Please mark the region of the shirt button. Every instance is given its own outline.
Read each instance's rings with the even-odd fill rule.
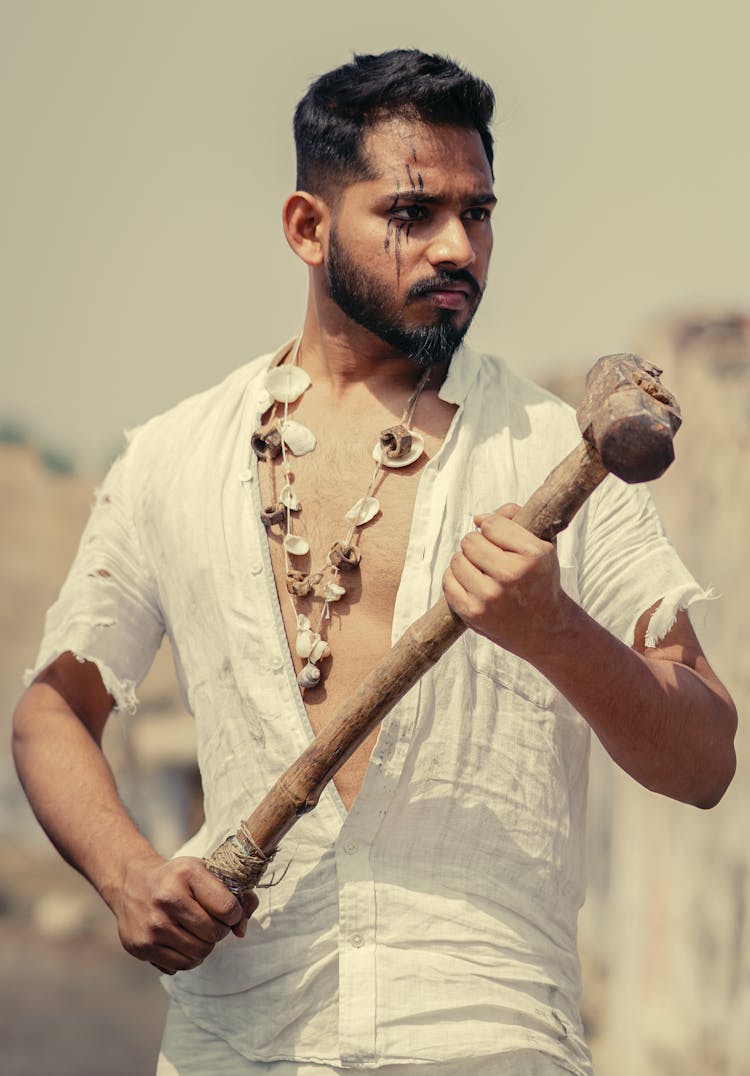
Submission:
[[[364,937],[360,934],[354,934],[351,938],[351,943],[354,948],[358,949],[363,947],[365,943]]]
[[[250,567],[251,574],[256,575],[260,574],[263,570],[263,565],[259,562],[253,562]]]
[[[269,660],[269,665],[272,670],[276,671],[280,670],[283,666],[283,659],[279,656],[274,656]]]
[[[354,854],[358,849],[358,843],[354,840],[350,839],[345,842],[343,846],[344,852],[350,855]]]
[[[254,477],[252,470],[246,469],[240,472],[238,476],[240,483],[252,482]]]

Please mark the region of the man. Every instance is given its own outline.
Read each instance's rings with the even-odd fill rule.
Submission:
[[[309,301],[299,337],[137,431],[103,487],[69,579],[50,614],[34,678],[16,710],[15,751],[19,772],[38,817],[63,855],[92,881],[114,912],[124,948],[165,971],[172,1003],[158,1072],[316,1074],[375,1068],[384,1073],[583,1074],[591,1070],[577,1010],[576,914],[583,898],[583,827],[590,728],[624,770],[655,791],[701,806],[718,802],[734,771],[734,708],[695,638],[685,609],[704,595],[670,548],[645,492],[608,479],[553,547],[513,523],[516,508],[579,437],[570,410],[493,359],[461,344],[485,288],[492,246],[492,90],[446,59],[407,50],[360,58],[314,82],[296,110],[298,188],[283,206],[286,239],[309,271]],[[244,909],[201,863],[301,751],[398,637],[441,593],[472,629],[404,699],[342,768],[314,811],[287,836],[279,856],[287,872]],[[176,859],[165,862],[134,827],[119,799],[99,744],[112,705],[127,711],[165,630],[173,647],[179,681],[197,726],[207,822]],[[373,447],[383,429],[392,431],[393,459],[373,465]]]

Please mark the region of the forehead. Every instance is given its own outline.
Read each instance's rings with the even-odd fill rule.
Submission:
[[[397,190],[409,186],[419,176],[424,187],[435,188],[461,181],[484,191],[490,191],[493,185],[491,169],[478,130],[471,128],[430,124],[415,120],[395,118],[381,122],[369,130],[364,139],[365,156],[375,178],[373,182],[387,185]]]

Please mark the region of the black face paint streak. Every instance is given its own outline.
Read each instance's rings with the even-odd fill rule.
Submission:
[[[424,185],[422,177],[420,173],[418,171],[417,175],[417,179],[419,188],[420,191],[424,191]]]
[[[392,232],[396,223],[394,219],[390,218],[387,223],[386,234],[384,242],[384,249],[385,253],[389,253],[390,249]],[[389,211],[391,213],[395,212],[400,196],[400,189],[397,182],[397,187],[395,196]]]
[[[389,253],[390,249],[392,233],[395,225],[394,219],[390,218],[387,223],[386,234],[384,242],[384,249],[385,253]]]
[[[416,185],[413,178],[411,171],[410,165],[406,163],[406,169],[409,181],[412,191],[416,191]]]
[[[402,236],[405,225],[406,222],[401,221],[396,223],[395,259],[396,267],[396,273],[397,283],[400,282],[401,260],[401,244]]]
[[[406,233],[405,231],[406,241],[408,245],[410,234],[413,224],[413,222],[409,222],[406,227]]]
[[[412,147],[412,156],[415,163],[417,162],[417,155],[415,147]]]

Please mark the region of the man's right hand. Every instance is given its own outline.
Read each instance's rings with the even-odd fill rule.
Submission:
[[[166,860],[156,853],[132,858],[126,867],[119,895],[110,903],[117,918],[120,940],[126,951],[137,958],[149,962],[166,974],[194,968],[203,962],[217,943],[231,931],[240,937],[244,936],[248,918],[258,906],[258,898],[252,893],[245,909],[227,888],[208,870],[200,859],[189,857]]]

